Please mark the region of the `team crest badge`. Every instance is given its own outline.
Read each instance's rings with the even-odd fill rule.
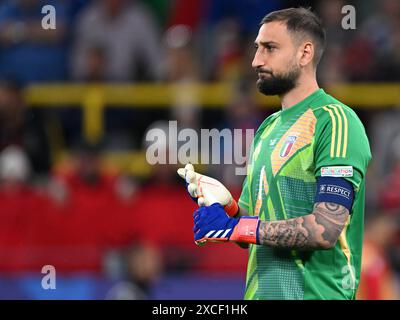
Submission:
[[[294,135],[291,135],[287,137],[280,151],[280,157],[283,157],[281,158],[287,157],[290,153],[294,144],[298,137]]]

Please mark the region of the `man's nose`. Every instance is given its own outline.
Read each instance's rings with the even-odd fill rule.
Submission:
[[[264,65],[265,64],[262,58],[260,53],[257,51],[254,56],[252,63],[252,66],[255,70],[258,67],[260,67]]]

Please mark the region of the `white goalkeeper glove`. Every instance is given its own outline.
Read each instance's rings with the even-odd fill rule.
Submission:
[[[197,201],[199,206],[209,206],[216,202],[223,206],[225,211],[231,218],[238,214],[239,208],[237,202],[233,198],[231,194],[225,186],[216,179],[203,175],[195,172],[192,164],[188,164],[183,168],[178,169],[178,174],[187,182],[187,190],[192,198]]]

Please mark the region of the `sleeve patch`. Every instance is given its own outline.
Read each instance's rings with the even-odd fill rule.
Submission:
[[[321,170],[321,177],[352,177],[353,175],[353,167],[351,166],[333,166],[329,167],[322,167]]]

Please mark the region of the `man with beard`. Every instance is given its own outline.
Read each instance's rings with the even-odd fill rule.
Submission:
[[[217,181],[194,172],[194,168],[190,164],[177,172],[187,181],[189,194],[202,206],[194,213],[194,237],[197,244],[231,241],[250,248],[245,293],[245,299],[354,299],[360,276],[364,216],[365,182],[366,169],[371,157],[368,140],[363,126],[354,111],[319,88],[316,78],[316,69],[325,47],[325,32],[319,19],[313,12],[304,8],[291,8],[273,12],[263,18],[255,44],[256,51],[252,65],[259,77],[257,84],[259,91],[266,95],[279,95],[282,109],[268,117],[261,125],[255,135],[250,154],[247,176],[237,205],[227,189]]]

